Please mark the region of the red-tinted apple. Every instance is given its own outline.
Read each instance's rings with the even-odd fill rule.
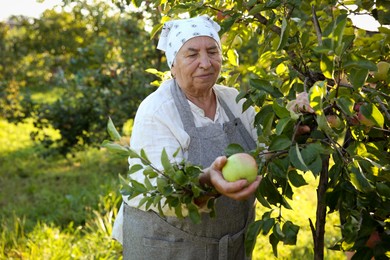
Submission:
[[[328,122],[330,126],[331,127],[337,129],[339,129],[343,127],[343,123],[341,119],[336,115],[327,115],[326,117]]]

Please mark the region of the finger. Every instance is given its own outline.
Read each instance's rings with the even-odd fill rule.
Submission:
[[[248,198],[253,194],[254,194],[260,183],[262,178],[261,176],[257,176],[256,180],[249,185],[238,191],[233,193],[228,193],[224,195],[227,196],[233,199],[238,200],[244,200]]]
[[[244,187],[248,185],[247,180],[242,179],[234,182],[229,182],[225,180],[221,172],[219,171],[214,170],[210,171],[210,180],[215,189],[222,194],[234,193],[239,191],[244,188]]]
[[[225,156],[221,156],[217,157],[214,161],[211,166],[211,168],[218,171],[222,171],[222,169],[226,163],[227,161],[227,157]]]

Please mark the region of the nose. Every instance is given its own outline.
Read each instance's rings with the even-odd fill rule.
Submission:
[[[199,59],[200,59],[199,63],[199,67],[203,69],[207,69],[210,68],[211,64],[211,60],[209,56],[208,57],[207,53],[201,53]]]

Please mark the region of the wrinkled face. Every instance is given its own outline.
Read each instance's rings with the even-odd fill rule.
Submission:
[[[200,37],[195,37],[187,41],[181,48],[177,54],[171,71],[178,83],[185,93],[195,95],[199,95],[210,90],[218,79],[221,68],[222,60],[221,51],[216,41],[210,37],[204,36],[198,36]]]

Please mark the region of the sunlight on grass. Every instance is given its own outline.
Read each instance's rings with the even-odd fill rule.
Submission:
[[[293,210],[283,209],[282,214],[285,220],[290,220],[295,224],[300,226],[297,242],[296,246],[283,245],[283,243],[278,243],[278,258],[273,255],[272,247],[268,240],[268,236],[259,235],[256,244],[253,255],[253,260],[274,259],[314,259],[314,249],[313,240],[309,224],[309,217],[315,224],[316,204],[316,189],[318,182],[309,172],[304,176],[309,185],[298,188],[294,188],[294,200],[289,202]],[[339,224],[338,213],[328,214],[326,221],[325,246],[325,259],[346,259],[344,253],[327,249],[335,244],[341,236],[337,225]],[[270,210],[257,203],[257,218],[261,218],[262,214]],[[278,212],[273,213],[278,214]]]
[[[28,119],[25,123],[20,123],[16,124],[10,123],[5,120],[0,118],[0,154],[6,154],[30,147],[34,145],[34,143],[30,137],[30,132],[34,131],[37,129],[33,126],[32,119]],[[43,130],[42,134],[43,133],[56,139],[60,138],[59,132],[54,129],[47,128]]]
[[[52,155],[40,145],[30,140],[29,134],[34,128],[31,121],[21,124],[15,125],[0,119],[0,195],[0,259],[121,259],[121,247],[119,243],[111,239],[112,224],[116,216],[120,201],[118,173],[126,172],[127,162],[122,164],[102,150],[94,149],[87,149],[68,157]],[[57,134],[49,129],[49,134]]]

